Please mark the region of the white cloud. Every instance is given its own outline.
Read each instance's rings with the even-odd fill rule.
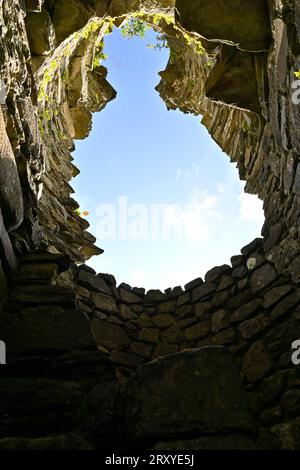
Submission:
[[[184,178],[185,180],[189,180],[194,177],[194,176],[199,174],[202,169],[202,167],[200,166],[194,166],[196,167],[187,168],[183,169],[179,168],[176,169],[176,180],[178,180]]]
[[[239,211],[241,220],[247,222],[252,222],[256,223],[260,227],[263,225],[264,221],[263,203],[257,196],[251,195],[245,193],[241,193],[239,197],[239,204],[240,202]]]
[[[182,174],[182,170],[178,168],[176,170],[176,180],[179,180],[181,178]]]
[[[225,193],[227,189],[226,185],[223,183],[217,183],[216,185],[216,189],[217,193],[221,194],[225,194]]]
[[[163,216],[165,231],[167,234],[172,227],[176,239],[184,239],[190,241],[203,241],[208,239],[214,223],[218,222],[219,223],[222,219],[216,208],[218,201],[217,197],[207,191],[200,191],[196,189],[192,191],[190,199],[187,204],[181,205],[169,205],[165,207]]]

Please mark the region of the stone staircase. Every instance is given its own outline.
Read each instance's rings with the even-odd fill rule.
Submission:
[[[45,253],[35,253],[23,258],[12,289],[5,323],[1,330],[1,337],[5,340],[7,348],[7,366],[1,369],[2,375],[0,389],[0,449],[74,449],[93,449],[101,444],[102,448],[109,447],[111,439],[116,433],[116,425],[114,415],[114,398],[117,392],[117,384],[114,372],[106,356],[97,349],[87,317],[78,309],[75,292],[71,287],[57,285],[59,276],[71,267],[67,257]]]

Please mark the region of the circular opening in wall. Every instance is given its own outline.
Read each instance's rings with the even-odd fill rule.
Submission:
[[[105,38],[105,48],[100,57],[108,69],[107,79],[118,92],[117,99],[108,104],[104,110],[94,115],[92,132],[88,139],[76,143],[75,162],[82,172],[72,183],[81,216],[86,218],[91,226],[91,231],[97,238],[97,244],[104,249],[105,253],[86,262],[98,272],[110,272],[116,276],[118,283],[125,281],[131,285],[162,289],[177,285],[183,285],[192,279],[204,275],[212,266],[228,263],[233,255],[239,253],[241,247],[260,235],[264,218],[261,201],[255,196],[246,194],[236,168],[213,140],[204,126],[200,124],[201,117],[175,110],[169,110],[155,89],[158,81],[158,73],[166,68],[170,52],[164,39],[152,29],[129,32],[130,40],[124,40],[124,30],[114,28],[113,33]]]

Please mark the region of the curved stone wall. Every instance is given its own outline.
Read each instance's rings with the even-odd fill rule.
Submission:
[[[295,380],[298,375],[297,368],[291,363],[292,343],[300,337],[300,290],[298,285],[276,270],[266,257],[262,239],[258,239],[242,249],[242,254],[232,258],[232,266],[220,266],[207,273],[205,280],[197,279],[186,285],[184,291],[179,287],[162,292],[150,291],[145,294],[143,290],[121,284],[117,290],[113,279],[104,275],[96,275],[86,268],[80,268],[77,277],[77,294],[80,300],[80,307],[91,319],[93,332],[99,349],[108,354],[122,381],[138,367],[149,360],[181,351],[212,345],[226,346],[236,357],[246,384],[254,413],[263,426],[271,427],[273,432],[283,441],[286,422],[290,423],[297,414],[296,406],[291,405],[289,398],[298,396]]]

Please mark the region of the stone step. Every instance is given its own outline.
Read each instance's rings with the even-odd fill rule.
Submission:
[[[84,313],[74,309],[66,309],[57,305],[40,305],[37,307],[28,307],[19,312],[11,323],[3,329],[2,336],[5,342],[7,351],[7,357],[21,354],[44,353],[48,351],[58,352],[80,350],[96,350],[96,345],[95,340],[91,331],[90,324]]]
[[[31,265],[36,264],[40,265],[45,264],[55,264],[58,268],[58,272],[63,272],[69,269],[70,265],[70,259],[67,255],[63,254],[55,254],[47,252],[41,251],[36,251],[38,252],[30,253],[23,257],[21,261],[22,265],[27,264]]]
[[[76,305],[76,299],[74,291],[70,289],[53,285],[31,284],[33,285],[18,285],[13,291],[10,298],[10,306],[14,308],[16,304],[29,305],[58,305],[71,308]]]
[[[59,266],[54,263],[26,263],[22,265],[16,274],[15,273],[14,280],[15,284],[26,284],[54,284],[56,278],[58,274]]]

